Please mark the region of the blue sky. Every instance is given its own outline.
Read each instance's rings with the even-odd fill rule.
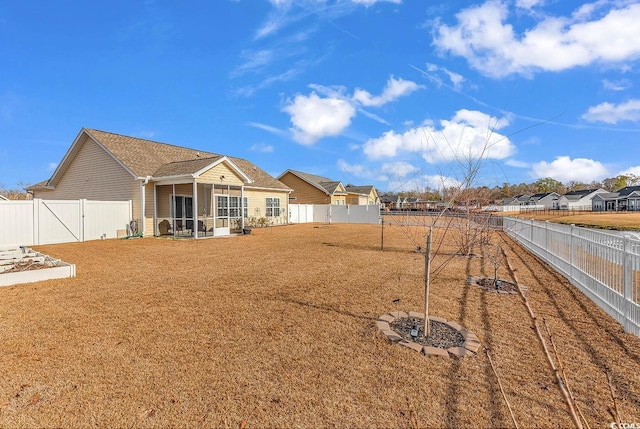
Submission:
[[[640,2],[622,0],[585,3],[562,0],[465,1],[383,0],[306,0],[118,1],[0,1],[0,185],[14,189],[18,183],[34,184],[50,176],[83,126],[249,159],[275,177],[290,168],[357,185],[374,185],[383,192],[456,184],[471,160],[483,158],[475,184],[491,186],[532,182],[548,176],[565,183],[573,181],[589,182],[625,173],[640,174]]]

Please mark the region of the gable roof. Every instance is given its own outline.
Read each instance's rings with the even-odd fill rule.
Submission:
[[[137,179],[142,179],[147,177],[158,178],[165,177],[186,176],[190,175],[195,177],[204,170],[210,168],[220,162],[225,162],[241,176],[245,179],[247,186],[251,187],[291,191],[291,189],[268,174],[252,163],[246,160],[169,144],[127,136],[93,129],[83,128],[49,181],[46,186],[54,185],[62,175],[77,152],[83,135],[87,136],[100,146]]]
[[[315,187],[325,193],[329,195],[346,195],[346,193],[339,190],[340,186],[342,185],[340,181],[334,181],[330,179],[325,177],[302,172],[294,170],[288,169],[279,176],[278,175],[278,180],[288,173],[289,173],[294,175]]]
[[[559,196],[560,195],[555,192],[545,192],[541,193],[538,193],[531,196],[530,199],[532,199],[539,200],[551,195],[555,195]]]
[[[590,189],[576,190],[565,193],[564,196],[572,196],[577,195],[581,197],[583,197],[599,190],[598,188],[594,189]]]
[[[617,191],[618,196],[627,196],[632,193],[635,192],[640,192],[640,186],[627,186]]]
[[[374,189],[374,185],[357,186],[349,184],[345,186],[345,190],[348,192],[358,194],[365,195],[369,196]]]

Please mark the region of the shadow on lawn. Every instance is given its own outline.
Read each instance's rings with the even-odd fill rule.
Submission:
[[[448,378],[450,382],[445,396],[448,400],[445,407],[447,412],[445,419],[447,427],[460,427],[460,422],[458,421],[460,392],[462,387],[460,381],[460,371],[462,363],[461,359],[454,359]],[[463,281],[463,291],[460,303],[460,311],[456,322],[464,326],[467,313],[467,307],[469,296],[469,284]],[[466,276],[470,278],[471,266],[471,259],[469,258],[466,265]]]
[[[575,314],[569,317],[562,305],[563,300],[559,302],[557,295],[552,293],[547,285],[539,279],[539,275],[535,273],[531,267],[527,265],[518,251],[521,247],[511,239],[509,245],[511,252],[519,261],[521,266],[525,267],[533,278],[537,279],[537,284],[547,297],[549,302],[555,309],[559,317],[572,332],[575,338],[581,342],[591,358],[592,362],[603,371],[609,371],[611,375],[613,384],[618,392],[625,392],[625,396],[636,406],[640,408],[640,398],[628,388],[628,383],[625,379],[624,375],[614,371],[587,339],[586,335],[576,326]],[[588,318],[600,329],[608,334],[615,344],[621,348],[623,352],[637,360],[640,360],[640,356],[628,348],[620,338],[618,333],[603,325],[588,310],[583,300],[589,299],[563,277],[533,254],[528,255],[537,260],[542,268],[555,279],[557,284],[562,286],[565,292],[567,292],[582,311],[583,317]]]
[[[500,421],[504,425],[504,419],[502,403],[502,398],[498,392],[496,379],[491,366],[485,363],[484,368],[485,375],[487,382],[490,408],[493,425]],[[483,328],[484,336],[484,345],[487,350],[492,351],[494,344],[493,332],[491,324],[487,298],[487,293],[483,292],[480,295],[480,305]],[[481,257],[482,276],[486,276],[485,267],[485,263],[484,253]],[[470,284],[465,283],[466,287],[470,287]],[[502,296],[503,298],[508,299],[508,296]]]
[[[381,246],[377,245],[360,245],[348,243],[339,243],[323,242],[322,245],[329,247],[335,247],[343,249],[352,250],[379,251],[381,251]],[[385,245],[382,250],[384,252],[412,253],[418,253],[417,249],[410,249],[404,248],[392,247]]]
[[[330,312],[354,318],[372,321],[375,321],[379,318],[369,316],[361,315],[338,309],[324,305],[317,304],[309,302],[306,302],[290,298],[271,298],[275,301],[278,301],[316,309],[318,310]]]

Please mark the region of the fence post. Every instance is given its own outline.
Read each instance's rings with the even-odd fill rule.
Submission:
[[[79,234],[79,241],[84,243],[85,239],[85,226],[86,228],[85,215],[86,211],[87,201],[86,199],[80,199],[79,202],[80,229]]]
[[[571,223],[570,228],[570,272],[571,280],[575,280],[575,267],[574,269],[575,263],[575,254],[574,235],[574,231],[575,225]]]
[[[625,332],[632,332],[633,330],[631,318],[631,313],[634,305],[633,298],[633,271],[632,262],[633,258],[631,252],[631,242],[628,235],[623,235],[623,268],[624,304],[622,309],[624,320],[624,328]]]
[[[34,199],[34,211],[35,209],[34,216],[34,245],[40,245],[41,243],[40,225],[41,219],[40,220],[42,209],[43,200],[39,198],[36,199]]]
[[[549,261],[550,261],[550,257],[551,253],[549,250],[549,233],[548,229],[549,225],[549,220],[545,221],[545,244],[546,260]]]
[[[533,244],[533,228],[534,222],[533,218],[531,219],[530,220],[530,243]]]

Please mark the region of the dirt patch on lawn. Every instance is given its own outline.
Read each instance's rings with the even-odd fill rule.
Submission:
[[[385,225],[383,252],[380,225],[332,225],[329,229],[310,224],[252,230],[250,235],[196,241],[155,239],[105,240],[76,244],[40,246],[37,250],[76,265],[78,277],[0,288],[0,427],[389,427],[509,427],[513,426],[494,373],[483,350],[462,359],[430,359],[391,343],[374,327],[378,316],[391,310],[420,311],[424,306],[424,255],[414,250],[427,231]],[[622,327],[552,270],[505,237],[504,248],[520,282],[528,286],[527,296],[538,317],[547,321],[577,403],[591,427],[609,427],[613,405],[605,371],[609,373],[623,422],[640,420],[640,339],[623,332]],[[452,246],[442,245],[434,258],[429,313],[457,323],[474,332],[490,353],[520,427],[572,427],[572,421],[532,326],[529,315],[519,296],[488,293],[465,281],[470,276],[493,276],[493,267],[477,248],[475,258],[451,257]],[[443,234],[437,228],[435,242]]]

